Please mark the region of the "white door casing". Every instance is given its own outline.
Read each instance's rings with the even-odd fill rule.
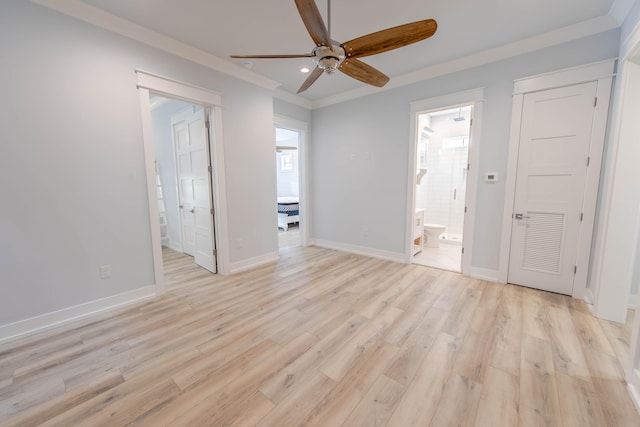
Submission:
[[[173,131],[178,191],[183,247],[184,253],[194,256],[195,263],[215,273],[216,267],[214,249],[209,171],[207,129],[205,123],[205,110],[201,107],[192,106],[186,111],[177,114],[172,117],[172,127]]]
[[[576,85],[525,94],[523,103],[511,240],[508,282],[568,295],[572,295],[582,214],[582,207],[588,162],[597,86],[596,81]]]
[[[468,156],[468,168],[465,200],[464,233],[463,238],[462,271],[463,275],[486,280],[495,280],[496,278],[484,270],[473,267],[471,262],[474,243],[474,233],[476,209],[476,200],[478,184],[482,128],[482,123],[484,96],[484,88],[476,88],[471,90],[453,93],[410,103],[410,119],[411,137],[409,142],[406,219],[405,228],[405,248],[404,259],[406,263],[411,263],[413,258],[413,242],[415,206],[417,151],[417,147],[420,136],[418,132],[418,116],[422,113],[453,107],[472,105],[472,125],[470,129]]]
[[[210,110],[209,116],[211,123],[209,131],[210,143],[209,152],[212,169],[210,176],[214,210],[216,214],[214,220],[216,255],[216,269],[218,274],[225,275],[230,271],[229,242],[224,151],[222,112],[222,100],[220,95],[210,90],[190,84],[136,69],[136,83],[139,94],[145,163],[145,171],[148,193],[149,217],[156,293],[161,296],[165,291],[164,272],[158,209],[155,185],[155,159],[151,121],[151,109],[149,97],[151,92],[205,106]]]

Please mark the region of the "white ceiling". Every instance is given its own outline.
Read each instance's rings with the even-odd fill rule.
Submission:
[[[342,42],[382,29],[432,17],[438,22],[438,31],[432,38],[404,48],[362,59],[390,77],[392,82],[406,74],[493,49],[550,32],[545,39],[548,46],[550,37],[566,38],[573,34],[586,35],[618,26],[619,10],[633,0],[446,0],[332,0],[332,39]],[[288,54],[309,53],[314,46],[299,16],[293,0],[81,0],[85,3],[239,65],[243,62],[227,58],[232,54]],[[298,71],[304,65],[313,66],[309,59],[255,59],[250,70],[280,83],[283,90],[294,94],[307,76]],[[303,95],[307,100],[316,101],[367,86],[340,73],[324,75]],[[316,0],[318,7],[326,20],[327,0]]]

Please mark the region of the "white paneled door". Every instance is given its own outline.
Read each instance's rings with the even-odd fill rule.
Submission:
[[[179,115],[172,120],[173,134],[174,138],[180,213],[181,219],[183,247],[184,252],[193,256],[196,263],[210,271],[216,273],[216,265],[214,251],[213,226],[211,204],[211,197],[207,143],[208,139],[204,111],[201,107],[193,107],[190,111]]]
[[[577,85],[524,94],[519,147],[508,278],[507,282],[568,295],[572,294],[582,215],[582,208],[589,157],[589,149],[595,106],[597,82],[590,82]]]

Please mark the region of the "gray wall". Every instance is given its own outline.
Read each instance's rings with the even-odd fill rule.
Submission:
[[[310,123],[311,119],[311,110],[292,104],[277,98],[273,98],[273,104],[274,114],[307,123]]]
[[[0,123],[4,130],[0,153],[0,270],[3,276],[0,291],[0,325],[6,324],[154,284],[139,98],[134,69],[139,68],[220,92],[224,105],[223,117],[231,261],[237,262],[277,251],[276,216],[274,202],[276,196],[273,145],[273,100],[269,91],[116,35],[26,1],[4,0],[0,4],[0,57],[4,58],[0,72]],[[113,278],[100,281],[99,266],[112,264]],[[262,183],[261,191],[255,191],[255,182]]]
[[[619,29],[479,67],[455,73],[312,111],[312,128],[310,145],[312,210],[313,223],[311,233],[314,238],[400,253],[404,252],[406,195],[409,138],[410,102],[479,87],[485,87],[485,97],[479,170],[469,172],[482,175],[486,171],[497,171],[502,178],[497,184],[488,185],[479,180],[472,266],[494,270],[499,269],[499,251],[511,113],[513,83],[514,79],[616,57],[619,43]]]

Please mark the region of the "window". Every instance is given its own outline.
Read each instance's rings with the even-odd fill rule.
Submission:
[[[280,171],[283,172],[292,172],[293,170],[293,157],[291,153],[285,153],[287,154],[282,154],[280,157]]]

